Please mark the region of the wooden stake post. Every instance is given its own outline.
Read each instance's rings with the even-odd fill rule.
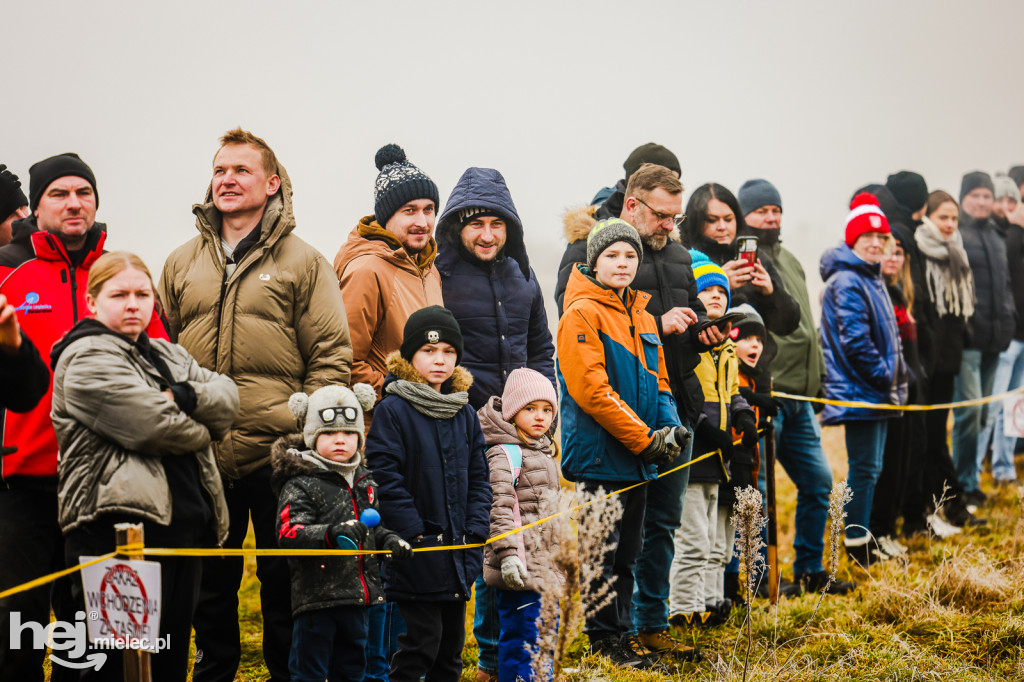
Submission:
[[[765,444],[765,459],[767,518],[767,554],[769,585],[769,598],[770,604],[774,605],[778,604],[779,590],[779,575],[778,558],[775,472],[775,453],[774,430],[771,417],[766,417],[766,425],[764,434]]]
[[[148,651],[126,649],[123,656],[124,666],[124,678],[126,682],[152,682],[151,657]],[[136,544],[141,548],[144,543],[143,524],[120,523],[115,525],[116,545],[119,547],[131,544]],[[122,559],[141,560],[145,557],[136,551],[131,553],[120,553],[116,556]]]

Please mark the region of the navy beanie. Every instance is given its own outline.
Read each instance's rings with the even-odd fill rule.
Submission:
[[[30,181],[30,209],[35,211],[42,196],[51,183],[62,177],[75,176],[85,179],[92,187],[98,208],[99,200],[95,177],[90,167],[75,153],[66,153],[47,158],[31,166],[29,171]]]
[[[763,206],[769,206],[773,205],[782,208],[781,196],[775,186],[767,180],[761,179],[753,179],[745,182],[739,190],[737,198],[740,205],[741,213],[745,216]]]

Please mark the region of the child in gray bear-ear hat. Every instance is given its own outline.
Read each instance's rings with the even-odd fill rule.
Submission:
[[[289,666],[292,679],[324,679],[341,673],[345,679],[363,679],[366,663],[365,654],[367,635],[365,608],[385,603],[376,555],[342,555],[331,552],[338,549],[387,550],[392,561],[412,558],[411,546],[394,533],[377,524],[380,514],[363,515],[368,510],[377,510],[377,486],[364,462],[364,410],[373,406],[376,391],[367,384],[356,384],[352,390],[342,386],[325,386],[309,396],[303,393],[292,394],[288,407],[302,423],[302,433],[278,439],[271,448],[274,485],[279,488],[277,530],[281,548],[322,549],[324,555],[288,558],[292,578],[291,595],[294,625]]]

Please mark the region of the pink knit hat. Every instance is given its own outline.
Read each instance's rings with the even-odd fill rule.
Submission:
[[[554,387],[550,381],[537,371],[526,368],[520,368],[515,370],[508,376],[502,396],[502,419],[510,422],[521,409],[530,403],[537,400],[548,401],[556,411],[559,405]]]

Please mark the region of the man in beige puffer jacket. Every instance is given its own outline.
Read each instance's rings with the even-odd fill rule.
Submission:
[[[270,447],[276,439],[294,430],[295,422],[287,406],[290,395],[299,391],[309,393],[326,384],[349,384],[352,353],[344,305],[333,268],[320,253],[292,233],[295,226],[290,179],[267,143],[250,133],[237,128],[222,137],[205,203],[192,207],[200,234],[173,252],[166,261],[159,289],[171,335],[192,354],[201,366],[230,376],[238,386],[241,406],[238,419],[228,437],[215,445],[231,521],[226,547],[241,547],[251,514],[257,547],[277,548],[274,526],[277,499],[271,487]],[[204,561],[202,591],[194,619],[197,653],[193,679],[197,682],[233,681],[240,658],[237,595],[243,569],[241,558],[211,558]],[[260,557],[257,561],[264,626],[264,658],[273,680],[287,680],[291,625],[288,565],[283,557]]]

